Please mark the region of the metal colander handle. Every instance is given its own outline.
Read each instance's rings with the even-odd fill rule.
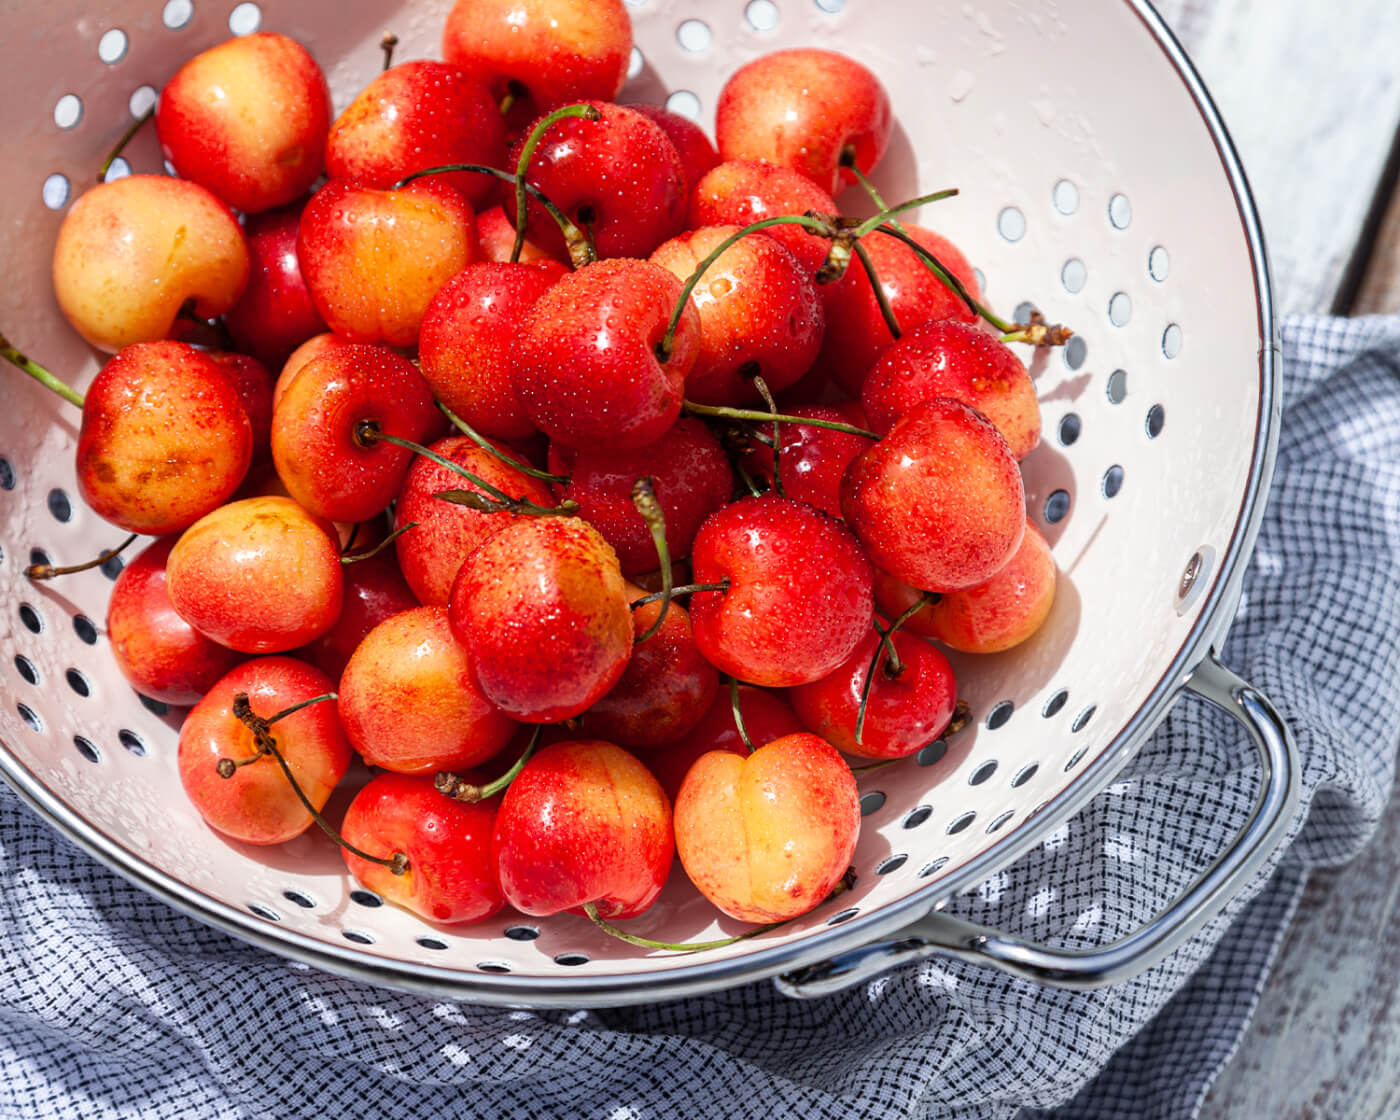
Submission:
[[[1117,983],[1135,976],[1172,953],[1218,913],[1267,860],[1287,831],[1299,802],[1300,766],[1294,737],[1267,697],[1221,664],[1212,651],[1197,667],[1183,686],[1235,717],[1245,728],[1257,751],[1263,772],[1261,786],[1250,816],[1232,843],[1180,897],[1136,931],[1105,946],[1088,950],[1062,950],[1045,947],[936,911],[907,926],[901,936],[862,947],[777,977],[774,983],[786,996],[812,998],[843,990],[899,965],[943,954],[990,966],[1020,977],[1061,988],[1086,989]]]

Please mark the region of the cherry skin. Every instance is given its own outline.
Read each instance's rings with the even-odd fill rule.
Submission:
[[[686,397],[703,404],[744,405],[762,400],[752,381],[759,375],[774,393],[796,382],[810,368],[820,348],[824,330],[824,318],[816,284],[789,251],[773,239],[750,234],[724,251],[707,269],[688,297],[700,317],[702,339],[700,352],[686,380]],[[650,258],[684,282],[707,256],[741,228],[734,226],[709,226],[680,235],[657,248]]]
[[[668,550],[673,561],[689,556],[695,535],[704,519],[727,503],[733,491],[733,473],[722,447],[703,422],[691,417],[681,417],[661,439],[636,451],[615,451],[598,447],[576,451],[564,445],[551,444],[549,458],[551,472],[568,475],[570,482],[556,486],[559,498],[579,502],[579,515],[589,521],[616,550],[624,575],[633,576],[660,568],[655,543],[632,499],[632,486],[639,477],[650,477],[664,517]]]
[[[271,369],[279,369],[297,347],[326,328],[316,309],[302,275],[296,249],[299,224],[304,203],[299,203],[248,216],[244,226],[251,262],[248,284],[238,301],[223,318],[239,349],[254,356]]]
[[[655,901],[668,875],[674,855],[671,809],[664,792],[642,763],[616,745],[596,740],[558,742],[536,753],[505,791],[491,845],[506,902],[524,914],[540,916],[575,910],[592,901],[604,918],[625,919],[641,914]]]
[[[352,342],[382,342],[391,346],[414,346],[426,308],[442,284],[475,259],[477,246],[474,212],[460,192],[431,178],[418,180],[399,190],[376,190],[345,179],[332,179],[313,196],[304,210],[298,236],[298,256],[315,305],[330,329]]]
[[[516,332],[523,317],[564,273],[524,264],[476,262],[445,283],[432,300],[424,316],[419,342],[420,370],[437,398],[479,433],[502,439],[520,439],[537,431],[520,401],[510,372]]]
[[[725,687],[718,690],[708,709],[693,729],[679,740],[637,753],[660,782],[673,804],[692,765],[702,756],[713,751],[725,751],[745,758],[751,753],[737,730],[729,688]],[[738,687],[740,710],[744,720],[745,730],[756,747],[806,729],[786,701],[779,694],[741,683]]]
[[[877,77],[867,67],[842,54],[827,50],[808,48],[770,52],[743,66],[730,77],[720,94],[716,111],[716,133],[720,155],[726,160],[757,160],[798,171],[832,196],[856,181],[850,170],[841,166],[843,155],[850,149],[860,170],[868,175],[887,148],[893,125],[893,116],[888,95]]]
[[[328,331],[313,336],[296,348],[284,363],[274,385],[273,396],[273,406],[275,410],[286,390],[300,369],[312,360],[328,352],[353,344]]]
[[[823,288],[828,327],[817,363],[848,393],[859,395],[867,373],[882,351],[894,341],[874,296],[871,283],[860,263],[853,260],[840,281]],[[938,320],[976,322],[974,311],[934,275],[911,248],[884,233],[872,233],[863,240],[901,330],[907,331],[923,323]],[[956,276],[975,299],[981,296],[972,267],[957,247],[936,232],[906,223],[906,231]]]
[[[395,507],[395,528],[417,523],[396,539],[395,545],[404,577],[422,604],[447,605],[460,566],[478,545],[519,519],[514,513],[479,511],[435,497],[438,492],[455,489],[481,491],[475,484],[426,457],[417,457],[407,473]],[[524,498],[546,509],[554,505],[548,486],[515,470],[465,436],[449,436],[430,445],[430,449],[515,498]]]
[[[947,728],[956,704],[956,684],[952,667],[945,656],[923,638],[897,630],[892,640],[900,662],[892,669],[888,651],[883,651],[872,683],[860,743],[855,736],[861,700],[879,639],[873,629],[845,662],[824,679],[790,690],[791,704],[806,727],[839,750],[862,758],[887,759],[907,757],[935,740]]]
[[[885,434],[914,404],[936,397],[951,397],[977,409],[997,426],[1019,461],[1039,444],[1041,424],[1037,394],[1025,366],[1009,346],[976,326],[954,321],[936,321],[913,328],[881,354],[868,373],[860,393],[873,431]]]
[[[220,679],[189,713],[180,730],[177,765],[185,791],[208,825],[234,840],[260,845],[283,843],[303,833],[314,821],[293,791],[276,759],[267,754],[237,768],[229,779],[221,777],[216,767],[223,758],[237,762],[254,757],[258,750],[254,735],[233,713],[233,700],[240,693],[247,693],[252,713],[266,720],[289,707],[332,691],[331,681],[316,668],[290,657],[261,657],[242,663]],[[310,705],[274,723],[269,730],[279,750],[309,801],[320,811],[348,768],[353,756],[333,700]]]
[[[690,600],[692,626],[702,653],[721,670],[751,683],[782,688],[821,679],[842,663],[869,629],[873,618],[872,571],[853,534],[841,523],[805,503],[768,495],[742,498],[715,513],[701,526],[691,553],[695,583],[729,583],[728,590],[696,592]]]
[[[498,109],[498,102],[480,80],[455,66],[432,60],[415,60],[396,65],[374,77],[332,125],[326,146],[326,167],[329,177],[351,179],[365,186],[387,189],[415,171],[460,162],[502,168],[506,154],[505,126]],[[458,172],[443,174],[440,179],[461,191],[476,209],[494,198],[497,179],[477,173]]]
[[[517,725],[494,707],[476,687],[468,654],[453,638],[445,607],[419,607],[387,619],[372,630],[353,654],[339,683],[340,709],[348,737],[368,764],[398,773],[419,774],[472,767],[496,755],[511,738]]]
[[[687,610],[673,601],[658,632],[636,645],[619,682],[579,718],[581,733],[632,749],[670,742],[687,734],[706,713],[718,689],[718,672],[701,655],[695,643]],[[660,601],[632,609],[633,630],[638,639],[651,627],[661,609]],[[632,602],[646,595],[642,588],[627,584],[627,594]]]
[[[419,606],[419,602],[406,583],[392,556],[383,553],[344,565],[343,600],[341,612],[330,630],[296,651],[297,656],[317,666],[334,681],[339,681],[350,658],[367,634],[386,619]],[[355,548],[370,547],[369,541],[357,539]]]
[[[842,482],[842,505],[846,522],[855,530],[875,566],[918,588],[939,592],[962,590],[985,582],[1010,560],[1022,538],[1026,521],[1024,490],[1018,466],[1007,443],[991,422],[965,404],[944,397],[916,404],[882,440],[851,462]]]
[[[443,58],[485,83],[498,106],[509,96],[514,102],[505,116],[510,128],[521,129],[533,117],[565,104],[586,99],[614,100],[625,82],[632,45],[631,23],[622,0],[457,0],[445,22],[442,45]]]
[[[235,305],[247,282],[250,268],[248,245],[237,220],[226,205],[199,184],[162,175],[132,175],[100,185],[82,195],[65,214],[56,239],[52,265],[54,289],[61,310],[77,332],[96,348],[113,353],[131,344],[168,338],[181,308],[191,301],[195,315],[214,319]]]
[[[186,530],[172,550],[167,563],[167,589],[177,613],[197,630],[231,649],[262,654],[296,649],[331,629],[340,613],[343,593],[343,575],[333,525],[309,513],[290,498],[266,497],[247,499],[219,507]]]
[[[273,415],[272,452],[278,473],[291,496],[316,515],[340,522],[363,522],[386,508],[400,490],[415,453],[367,434],[364,427],[418,443],[433,436],[440,422],[430,389],[411,362],[380,346],[355,345],[340,347],[304,365],[285,389]]]
[[[785,496],[813,505],[833,517],[841,517],[840,484],[849,463],[874,444],[869,438],[831,429],[797,424],[781,424],[778,429],[780,469]],[[789,415],[838,422],[860,428],[868,428],[864,410],[857,401],[829,405],[801,405],[785,410]],[[747,468],[755,479],[762,479],[771,489],[774,477],[772,448],[755,440],[745,460]],[[772,425],[759,425],[764,434],[771,434]]]
[[[363,887],[431,922],[449,925],[480,921],[497,914],[504,906],[490,847],[500,797],[470,804],[445,797],[435,789],[432,777],[385,773],[376,776],[354,796],[340,827],[343,839],[364,851],[386,858],[399,851],[408,858],[408,869],[401,875],[341,848],[348,870]]]
[[[686,117],[660,106],[645,104],[629,103],[624,106],[643,115],[661,127],[676,150],[685,173],[684,195],[688,200],[691,189],[720,161],[717,151],[700,126]]]
[[[244,657],[204,636],[179,617],[169,599],[166,584],[166,562],[176,539],[173,535],[153,542],[125,565],[114,584],[108,606],[106,627],[116,665],[135,689],[147,697],[174,705],[192,705]]]
[[[510,263],[517,231],[506,214],[503,205],[498,204],[482,211],[477,215],[479,260],[501,263]],[[557,278],[567,274],[571,269],[565,261],[549,253],[527,237],[522,246],[517,263],[530,264],[544,269]]]
[[[810,911],[828,896],[848,869],[860,832],[860,810],[857,785],[850,768],[833,747],[815,735],[800,732],[770,742],[746,758],[719,750],[702,756],[690,770],[675,803],[675,833],[679,859],[696,888],[727,915],[748,922],[784,921]]]
[[[205,351],[206,355],[222,372],[232,384],[249,419],[252,436],[252,449],[250,467],[264,467],[271,462],[270,446],[274,381],[272,374],[262,362],[246,354],[222,351]]]
[[[225,502],[241,484],[252,458],[253,428],[233,383],[212,359],[184,343],[165,341],[133,344],[114,356],[99,373],[86,394],[76,452],[76,473],[80,495],[96,514],[130,532],[162,536],[182,530]]]
[[[685,307],[669,354],[663,362],[657,350],[681,291],[681,283],[661,267],[639,260],[610,260],[597,263],[563,278],[539,299],[521,322],[511,369],[515,388],[530,420],[552,439],[576,448],[634,449],[656,441],[674,424],[680,412],[687,376],[699,352],[701,331],[698,316],[689,304]]]
[[[566,118],[551,124],[535,149],[525,177],[580,227],[591,231],[600,258],[643,258],[667,239],[681,233],[686,217],[685,171],[679,156],[661,126],[634,110],[606,102],[589,101],[601,114],[601,119]],[[555,256],[564,251],[564,239],[554,220],[536,200],[527,201],[529,237]],[[517,216],[513,191],[505,199],[506,213],[513,223]],[[524,143],[523,137],[510,152],[510,166],[516,166]]]
[[[227,40],[189,59],[164,86],[159,99],[155,122],[163,152],[181,177],[203,185],[234,209],[252,214],[288,203],[307,192],[322,171],[325,144],[330,122],[330,96],[325,76],[311,55],[297,41],[276,33],[262,32]]]
[[[465,560],[453,586],[449,606],[453,633],[466,649],[482,692],[507,714],[523,722],[552,723],[577,715],[593,705],[618,682],[631,655],[634,631],[626,588],[613,550],[591,526],[577,518],[524,518],[487,539]]]

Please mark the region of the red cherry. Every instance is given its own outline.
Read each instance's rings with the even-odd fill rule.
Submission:
[[[729,583],[727,592],[696,592],[690,602],[692,625],[702,653],[721,670],[755,684],[783,687],[818,680],[841,664],[871,626],[873,613],[871,568],[852,533],[838,521],[801,502],[769,495],[743,498],[714,513],[700,528],[692,552],[692,569],[696,583]]]
[[[1026,520],[1023,481],[1009,446],[993,424],[969,406],[950,399],[938,398],[915,405],[887,436],[850,463],[842,485],[842,509],[875,565],[915,587],[938,592],[962,590],[985,582],[1010,560],[1022,538]]]
[[[246,217],[244,228],[250,259],[248,284],[238,302],[225,313],[224,320],[239,349],[248,352],[272,369],[279,369],[297,346],[326,329],[302,277],[296,246],[304,201]]]
[[[796,424],[779,425],[779,460],[785,496],[813,505],[834,517],[841,517],[840,486],[844,472],[851,461],[871,446],[873,441],[865,437],[826,428]],[[861,428],[868,428],[865,412],[858,402],[844,402],[836,405],[803,405],[784,410],[790,415],[838,422]],[[755,440],[745,460],[747,468],[755,478],[765,480],[771,488],[773,479],[773,453],[771,447]],[[766,434],[771,432],[771,425],[759,425]]]
[[[688,222],[692,228],[713,225],[731,225],[742,227],[770,217],[804,214],[811,209],[824,214],[836,214],[837,207],[830,194],[796,171],[753,161],[732,161],[719,164],[693,185],[690,197]],[[764,235],[776,240],[789,250],[810,276],[823,265],[832,243],[796,225],[779,225],[763,230]],[[824,300],[830,285],[818,288]]]
[[[700,126],[686,117],[660,106],[627,102],[626,107],[646,117],[663,129],[679,156],[685,173],[684,197],[688,198],[690,190],[708,172],[720,162],[716,149]]]
[[[250,466],[264,466],[271,462],[270,438],[273,408],[274,379],[267,367],[256,358],[240,353],[214,351],[205,351],[206,356],[218,366],[234,387],[250,422],[252,434],[252,454]]]
[[[514,246],[516,231],[506,214],[503,205],[498,204],[482,211],[477,216],[479,260],[501,263],[509,263]],[[522,246],[518,262],[544,269],[557,279],[571,271],[569,265],[553,256],[527,238]]]

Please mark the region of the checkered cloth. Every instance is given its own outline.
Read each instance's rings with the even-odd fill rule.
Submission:
[[[1224,660],[1269,694],[1298,733],[1306,808],[1286,852],[1198,938],[1147,975],[1108,991],[1057,992],[948,960],[915,965],[823,1002],[788,1002],[765,983],[678,1003],[615,1011],[540,1013],[486,1009],[381,991],[290,964],[182,917],[111,874],[43,826],[7,791],[0,794],[0,1108],[5,1116],[111,1118],[337,1117],[716,1118],[1092,1117],[1096,1120],[1191,1117],[1245,1028],[1309,868],[1351,858],[1372,833],[1392,786],[1400,692],[1400,319],[1303,319],[1286,323],[1287,397],[1277,479]],[[1117,783],[1030,856],[951,908],[976,921],[1060,945],[1091,946],[1134,928],[1178,892],[1244,817],[1257,782],[1257,763],[1238,726],[1202,702],[1183,701]]]

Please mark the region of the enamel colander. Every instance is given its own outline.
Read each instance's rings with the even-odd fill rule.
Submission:
[[[912,217],[956,239],[979,270],[988,302],[1010,316],[1033,306],[1078,332],[1068,347],[1034,356],[1046,437],[1024,464],[1029,509],[1052,543],[1061,585],[1048,625],[1023,648],[956,664],[973,725],[904,762],[861,776],[863,819],[854,890],[785,927],[726,948],[689,956],[647,951],[610,939],[573,914],[539,920],[509,913],[458,929],[429,925],[356,886],[331,843],[314,831],[273,850],[231,843],[205,827],[182,793],[175,768],[179,712],[141,699],[117,673],[102,626],[115,565],[39,586],[21,573],[40,554],[62,564],[91,555],[122,537],[77,501],[72,466],[78,411],[16,373],[0,376],[0,772],[44,818],[112,868],[179,909],[273,952],[375,983],[465,999],[533,1006],[617,1004],[683,995],[773,975],[794,996],[825,992],[904,959],[945,951],[1059,984],[1087,986],[1123,978],[1159,959],[1218,910],[1275,846],[1298,797],[1293,742],[1266,699],[1219,665],[1212,652],[1232,616],[1267,490],[1277,434],[1279,364],[1263,245],[1239,161],[1200,81],[1158,16],[1141,0],[984,0],[974,5],[899,0],[628,0],[636,38],[624,100],[658,101],[709,126],[724,77],[759,52],[799,45],[831,46],[866,62],[890,89],[898,125],[875,181],[890,200],[956,185],[962,194]],[[186,58],[232,34],[275,29],[305,42],[327,71],[338,111],[381,67],[381,34],[399,35],[398,58],[435,57],[448,0],[235,3],[231,0],[55,0],[11,13],[12,64],[0,76],[4,121],[1,329],[14,343],[82,389],[101,360],[66,327],[50,289],[49,256],[59,222],[114,142]],[[1141,930],[1094,951],[1071,953],[1030,945],[940,914],[942,903],[1026,852],[1107,785],[1186,689],[1207,697],[1245,723],[1263,767],[1258,803],[1239,835],[1184,896]],[[659,904],[627,928],[669,942],[709,939],[740,929],[693,892],[677,868]],[[160,170],[160,153],[147,127],[112,172]]]

